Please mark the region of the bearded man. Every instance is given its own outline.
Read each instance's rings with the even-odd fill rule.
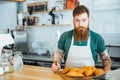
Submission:
[[[90,30],[89,25],[90,20],[89,16],[89,12],[88,8],[83,5],[79,5],[81,6],[77,6],[73,11],[73,17],[74,29],[63,33],[60,38],[58,42],[58,48],[55,53],[54,56],[54,63],[52,65],[52,70],[55,72],[59,71],[61,65],[60,63],[63,57],[65,62],[65,67],[76,67],[91,66],[95,66],[95,61],[96,63],[98,59],[98,55],[99,55],[101,60],[102,60],[103,67],[105,72],[107,72],[111,70],[111,61],[110,57],[107,52],[106,49],[105,43],[103,39],[100,35],[100,34],[94,32]]]

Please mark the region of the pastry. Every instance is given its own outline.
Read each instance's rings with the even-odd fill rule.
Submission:
[[[106,73],[105,72],[103,69],[97,68],[99,69],[96,69],[94,73],[95,73],[95,76],[98,76]]]
[[[70,67],[67,67],[63,69],[62,72],[64,74],[70,71]]]

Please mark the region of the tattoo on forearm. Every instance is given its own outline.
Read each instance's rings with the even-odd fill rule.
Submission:
[[[105,67],[106,66],[111,66],[111,61],[110,57],[104,54],[105,55],[102,55],[103,66]]]
[[[63,54],[61,50],[56,50],[55,54],[54,55],[54,61],[58,61],[56,62],[61,63],[61,61],[63,58]]]

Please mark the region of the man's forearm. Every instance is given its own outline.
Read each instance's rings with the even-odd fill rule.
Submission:
[[[107,72],[111,70],[111,61],[110,57],[106,51],[105,51],[101,57],[102,58],[102,62],[104,69],[105,72]]]
[[[105,59],[103,59],[103,66],[105,71],[107,72],[111,70],[111,59],[109,57],[105,57]]]
[[[55,50],[57,51],[54,53],[54,62],[58,61],[56,62],[60,63],[62,58],[63,58],[63,56],[59,50]]]

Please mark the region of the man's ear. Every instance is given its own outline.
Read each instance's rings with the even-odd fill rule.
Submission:
[[[88,19],[89,23],[91,20],[89,17]]]
[[[74,21],[74,16],[73,18],[73,23]]]

